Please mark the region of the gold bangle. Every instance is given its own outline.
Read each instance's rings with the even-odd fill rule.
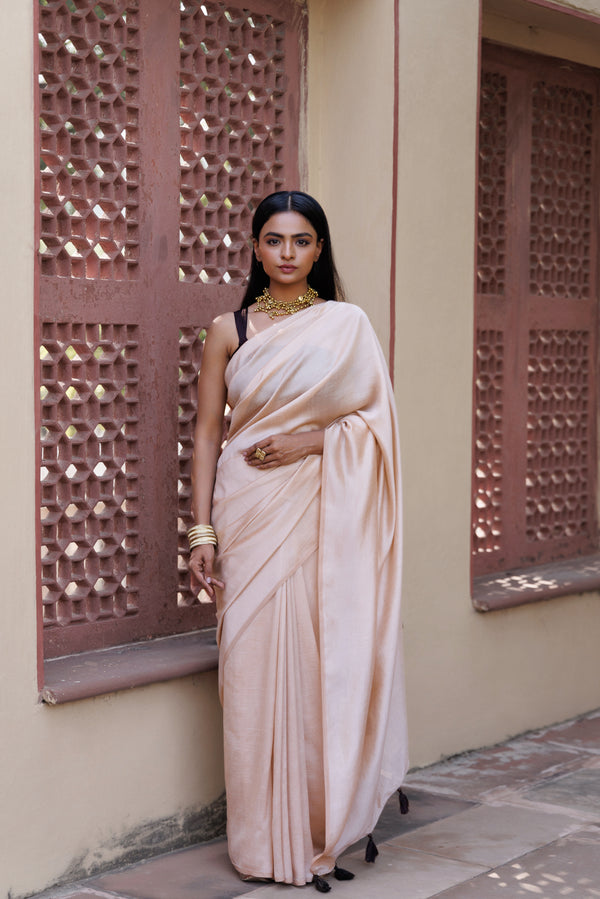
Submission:
[[[212,545],[216,547],[217,543],[216,539],[209,537],[204,538],[200,537],[190,542],[189,549],[191,551],[198,546],[205,545]]]
[[[188,536],[191,537],[197,534],[203,534],[207,533],[215,535],[215,531],[211,525],[199,525],[201,524],[190,527],[188,531]]]
[[[217,537],[213,527],[210,525],[202,525],[198,524],[191,527],[188,531],[189,548],[191,550],[200,545],[211,544],[217,547]]]

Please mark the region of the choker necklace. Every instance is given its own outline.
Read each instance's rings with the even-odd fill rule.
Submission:
[[[318,297],[318,292],[309,286],[307,292],[290,302],[278,301],[271,296],[267,287],[260,296],[256,298],[257,306],[256,311],[263,311],[267,313],[272,320],[276,316],[293,314],[314,304],[314,300]]]

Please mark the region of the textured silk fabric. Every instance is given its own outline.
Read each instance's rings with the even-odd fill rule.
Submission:
[[[402,783],[408,765],[400,622],[401,536],[400,465],[393,395],[381,349],[365,314],[352,304],[326,302],[281,320],[247,341],[232,358],[225,373],[232,415],[228,441],[219,460],[213,500],[213,522],[219,538],[219,568],[226,587],[217,597],[220,695],[223,707],[229,855],[239,873],[300,885],[330,871],[343,849],[372,830],[387,799]],[[324,453],[264,472],[246,465],[241,451],[271,435],[325,428]]]

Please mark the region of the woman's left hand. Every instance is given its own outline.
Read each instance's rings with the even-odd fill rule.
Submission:
[[[263,470],[291,464],[300,460],[311,454],[322,454],[323,448],[323,430],[317,430],[291,434],[278,434],[267,437],[254,444],[243,452],[244,459],[251,466]]]

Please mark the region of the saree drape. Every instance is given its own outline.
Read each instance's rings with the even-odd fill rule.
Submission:
[[[325,302],[283,319],[247,341],[233,356],[226,370],[228,401],[232,411],[228,441],[219,460],[213,500],[213,522],[219,538],[218,565],[226,588],[217,596],[220,695],[223,707],[229,855],[239,873],[300,885],[330,871],[341,851],[373,829],[386,800],[401,785],[408,766],[400,622],[401,534],[400,465],[394,401],[383,354],[365,313],[352,304]],[[241,452],[270,435],[325,428],[324,454],[263,472],[246,465]]]

